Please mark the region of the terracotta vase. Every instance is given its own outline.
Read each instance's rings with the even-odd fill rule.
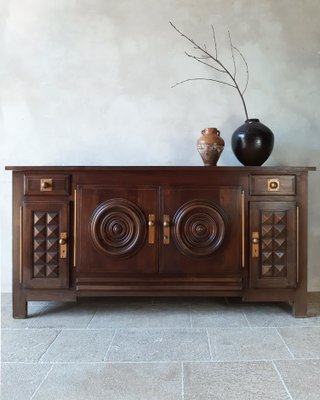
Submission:
[[[218,160],[223,150],[225,145],[224,141],[220,136],[220,131],[216,128],[209,127],[211,128],[206,128],[201,131],[201,137],[197,141],[197,149],[203,161],[205,166],[216,166]]]

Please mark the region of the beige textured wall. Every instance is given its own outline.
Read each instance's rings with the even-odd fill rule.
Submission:
[[[11,291],[11,175],[2,171],[5,165],[202,165],[194,144],[202,128],[217,125],[227,143],[219,165],[239,165],[230,150],[230,138],[234,129],[242,123],[244,116],[240,101],[233,89],[208,82],[192,82],[171,90],[171,84],[185,78],[210,75],[208,70],[184,56],[183,51],[191,48],[169,25],[169,19],[200,43],[211,41],[210,24],[215,26],[221,56],[226,56],[230,67],[232,63],[227,50],[227,29],[231,31],[234,42],[246,56],[250,70],[250,81],[246,96],[250,116],[259,118],[275,132],[275,150],[266,165],[316,165],[320,170],[320,122],[319,115],[320,93],[320,0],[117,0],[1,0],[1,94],[2,100],[0,156],[1,166],[0,179],[1,263],[3,291]],[[310,175],[309,290],[320,290],[320,183],[320,171]]]

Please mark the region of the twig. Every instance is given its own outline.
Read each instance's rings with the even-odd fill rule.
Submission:
[[[191,58],[218,71],[219,72],[226,73],[232,81],[232,84],[222,81],[214,79],[204,78],[194,78],[183,80],[172,86],[172,88],[186,82],[194,80],[207,80],[228,85],[235,88],[239,94],[245,111],[246,119],[248,119],[248,114],[246,105],[244,99],[243,95],[246,89],[248,84],[249,76],[248,66],[241,52],[232,44],[230,32],[229,34],[232,56],[234,64],[234,72],[233,76],[225,66],[218,58],[216,40],[215,33],[212,25],[213,38],[215,46],[215,56],[208,52],[206,46],[202,47],[196,43],[193,39],[188,37],[181,31],[170,21],[170,25],[183,37],[192,44],[195,49],[200,51],[204,54],[202,57],[197,57],[190,54],[186,52],[186,55]],[[238,84],[236,80],[236,65],[234,55],[234,49],[238,52],[245,63],[246,67],[247,75],[247,80],[244,91],[241,91]],[[222,69],[217,68],[206,62],[202,61],[204,59],[208,60],[210,59],[214,61]]]
[[[201,60],[204,59],[208,59],[207,55],[206,58],[198,57],[194,56],[190,54],[185,51],[185,53],[188,57],[192,58],[201,63],[209,67],[214,69],[219,72],[224,73],[226,73],[226,71],[219,69],[215,67],[210,64],[203,61]]]
[[[218,54],[217,47],[216,38],[215,31],[213,25],[211,25],[213,38],[215,49],[215,56],[216,60],[218,58]]]
[[[232,43],[230,31],[228,31],[230,45],[233,62],[234,68],[234,72],[233,76],[235,80],[236,76],[237,69],[236,71],[236,65],[235,60],[234,53],[233,49],[234,47]]]
[[[244,94],[247,88],[249,80],[249,72],[248,65],[243,55],[237,47],[233,46],[234,48],[238,53],[244,62],[245,63],[246,71],[246,82],[244,90],[242,91],[242,95]]]
[[[200,80],[204,80],[211,81],[223,84],[236,88],[235,86],[229,83],[222,81],[214,79],[208,78],[188,78],[190,79],[186,79],[177,83],[170,87],[173,88],[179,85],[189,81]]]

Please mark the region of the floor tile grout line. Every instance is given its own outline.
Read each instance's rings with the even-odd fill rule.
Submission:
[[[94,312],[92,317],[89,321],[86,327],[86,329],[89,329],[89,326],[91,322],[95,316],[98,310],[99,306],[96,306],[95,312]]]
[[[107,361],[106,359],[111,348],[115,337],[117,332],[117,327],[114,331],[113,335],[110,342],[104,357],[103,360],[104,362],[108,362]]]
[[[75,364],[79,365],[86,364],[102,364],[100,365],[109,364],[158,364],[156,363],[165,364],[181,364],[181,362],[193,364],[199,364],[203,363],[210,364],[244,364],[262,362],[270,363],[271,362],[278,362],[282,361],[289,362],[312,361],[320,361],[320,357],[318,358],[311,358],[287,359],[283,358],[279,359],[260,359],[228,360],[220,360],[218,359],[210,361],[210,360],[169,360],[157,360],[133,361],[129,360],[119,361],[43,361],[39,362],[25,361],[2,361],[2,364],[10,364],[33,365],[53,365],[71,365]]]
[[[51,367],[43,379],[35,390],[30,398],[30,400],[34,399],[35,396],[40,389],[43,384],[48,377],[54,367],[54,364],[52,364]]]
[[[278,335],[284,344],[286,348],[290,354],[293,360],[294,358],[295,360],[295,357],[293,353],[291,351],[289,347],[284,339],[280,333],[278,329],[279,328],[275,328],[276,331]]]
[[[86,327],[86,326],[75,328],[77,327],[67,327],[47,326],[43,326],[35,327],[37,326],[17,327],[1,327],[1,331],[20,330],[24,331],[49,330],[58,330],[56,329],[65,330],[92,330],[119,329],[142,330],[140,329],[149,330],[159,330],[157,329],[166,330],[177,330],[184,329],[188,330],[193,329],[201,330],[208,329],[212,329],[223,330],[228,329],[232,330],[249,328],[254,329],[299,329],[312,328],[320,330],[320,325],[289,326],[284,325],[282,326],[252,326],[250,323],[250,326],[235,326],[231,327],[226,324],[226,326],[221,326],[217,327],[213,326],[195,326],[194,327],[192,323],[192,327],[188,326],[150,327],[151,326],[141,327],[113,327]]]
[[[248,319],[244,310],[242,310],[242,313],[248,325],[248,327],[252,329],[253,328],[249,320]]]
[[[189,306],[188,304],[189,316],[190,328],[193,328],[192,312],[192,310],[190,304]]]
[[[46,350],[41,356],[38,361],[38,363],[42,363],[41,362],[42,359],[48,351],[52,346],[57,339],[60,334],[61,334],[62,330],[61,328],[56,336],[47,348]]]
[[[280,373],[274,361],[272,361],[272,364],[282,383],[286,391],[289,396],[290,400],[294,400],[291,394]]]
[[[213,361],[213,359],[211,345],[209,334],[208,329],[206,329],[206,333],[208,344],[210,359],[210,361]]]
[[[184,400],[184,365],[182,361],[181,364],[181,399]]]

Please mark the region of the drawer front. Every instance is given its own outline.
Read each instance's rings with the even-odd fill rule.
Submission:
[[[296,179],[295,175],[252,175],[250,178],[250,194],[253,195],[296,195]]]
[[[24,175],[24,194],[27,195],[70,195],[70,176],[63,174],[49,174],[47,175]]]

